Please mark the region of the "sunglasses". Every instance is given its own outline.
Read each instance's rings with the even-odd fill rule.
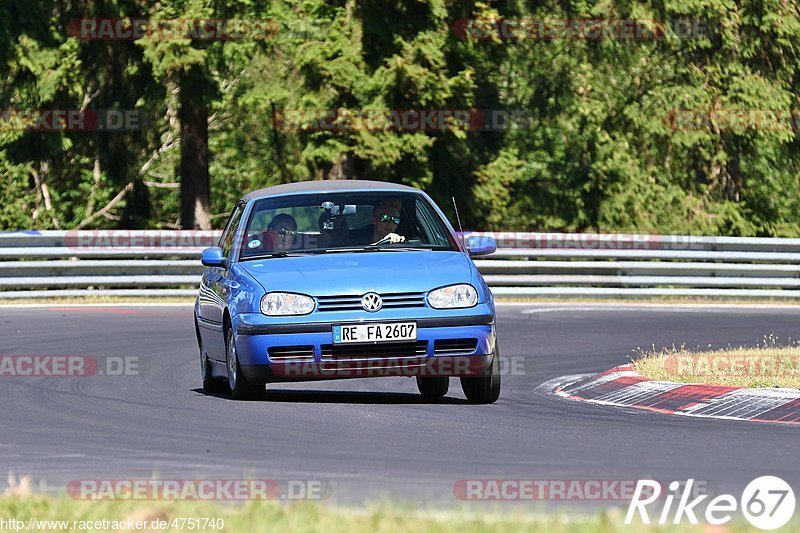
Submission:
[[[400,217],[394,216],[387,214],[383,214],[379,217],[380,222],[385,222],[392,221],[394,224],[399,225],[401,220]]]
[[[290,230],[286,228],[282,228],[277,231],[278,235],[283,238],[289,236],[293,238],[297,235],[297,231],[295,230]]]

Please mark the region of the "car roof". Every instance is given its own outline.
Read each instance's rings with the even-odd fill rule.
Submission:
[[[278,185],[253,191],[243,196],[242,200],[246,202],[258,198],[277,195],[305,193],[317,193],[347,191],[373,191],[382,190],[389,191],[420,192],[419,189],[400,184],[390,182],[363,180],[311,180]]]

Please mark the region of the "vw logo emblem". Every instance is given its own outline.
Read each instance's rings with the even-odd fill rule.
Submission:
[[[367,293],[362,297],[361,302],[363,309],[369,312],[376,312],[382,308],[383,302],[381,298],[378,294],[374,293]]]

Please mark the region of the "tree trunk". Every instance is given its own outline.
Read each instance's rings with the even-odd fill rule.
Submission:
[[[345,152],[341,156],[339,161],[333,164],[329,171],[325,175],[324,179],[333,180],[346,180],[355,178],[354,158],[349,153]]]
[[[178,113],[180,124],[180,163],[181,225],[183,229],[211,229],[211,219],[209,207],[210,190],[208,140],[208,112],[204,98],[204,88],[208,82],[203,73],[202,67],[194,66],[181,75],[179,93],[180,108]]]

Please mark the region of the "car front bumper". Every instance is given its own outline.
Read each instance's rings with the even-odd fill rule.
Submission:
[[[496,351],[495,317],[487,306],[433,316],[414,317],[395,315],[378,318],[348,317],[340,319],[325,317],[331,321],[310,320],[293,322],[272,319],[261,315],[240,315],[234,320],[237,350],[242,371],[247,380],[253,382],[296,381],[364,377],[403,376],[474,376],[484,372]],[[332,325],[403,322],[417,322],[417,341],[412,343],[389,343],[350,345],[333,345]]]

